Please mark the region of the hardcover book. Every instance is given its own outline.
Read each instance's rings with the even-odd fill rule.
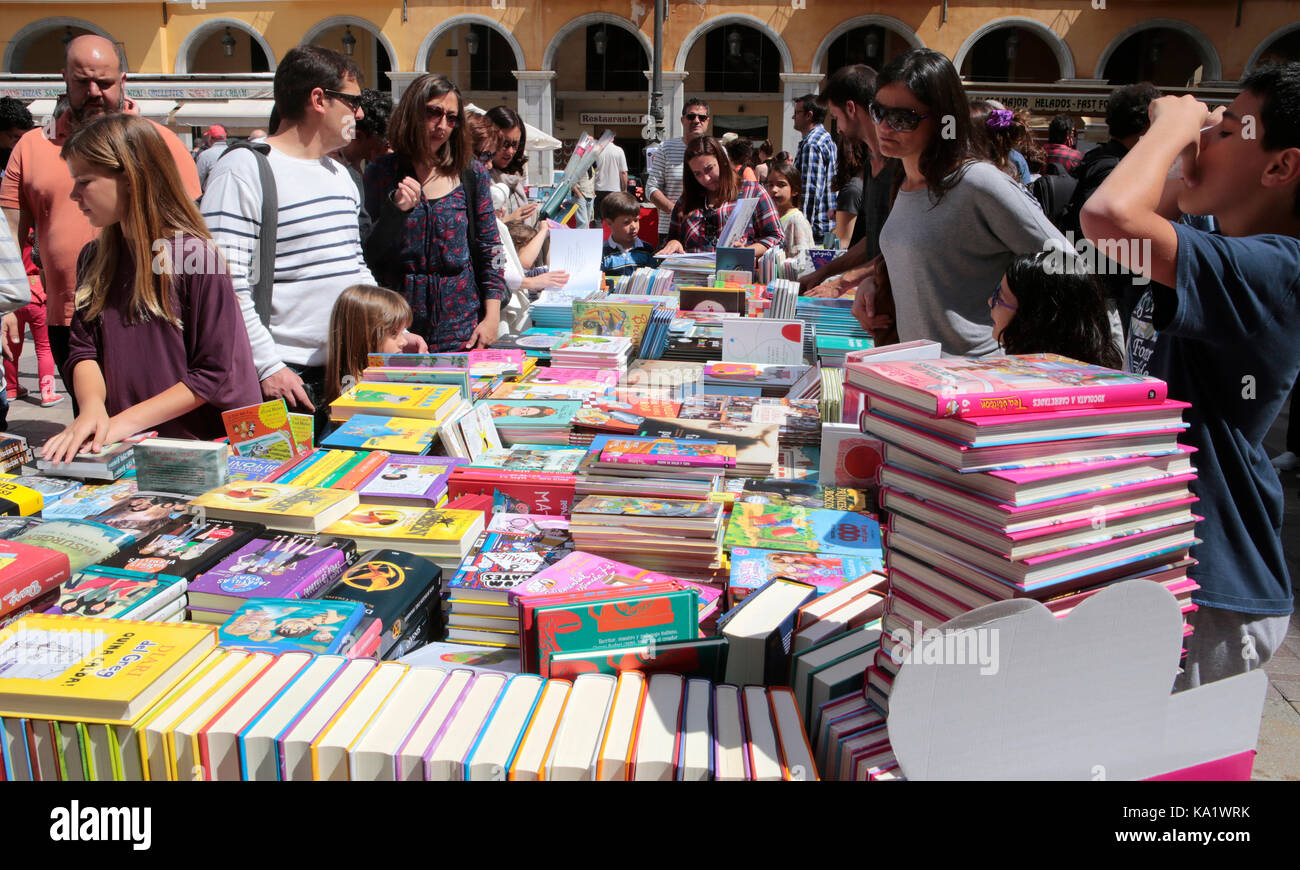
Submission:
[[[352,566],[347,569],[322,597],[326,600],[359,602],[365,606],[365,616],[380,620],[381,634],[377,656],[384,659],[407,631],[421,620],[428,621],[431,608],[437,605],[442,570],[427,559],[397,550],[377,549],[362,554]]]
[[[0,539],[0,615],[9,614],[42,597],[68,579],[71,573],[68,554],[40,546]]]
[[[592,672],[615,674],[628,671],[676,673],[686,677],[697,677],[720,683],[724,679],[727,650],[727,640],[723,636],[675,641],[661,641],[595,649],[582,649],[553,653],[550,658],[549,673],[552,678],[572,679],[581,673]]]
[[[728,593],[732,606],[771,580],[779,578],[791,579],[814,586],[819,596],[827,594],[845,583],[880,569],[879,560],[839,554],[824,554],[734,547],[731,551],[731,565]]]
[[[538,648],[538,663],[544,676],[548,676],[549,658],[554,653],[579,649],[586,650],[625,646],[630,642],[692,640],[698,635],[698,593],[692,589],[674,592],[645,594],[629,593],[625,598],[586,603],[575,603],[538,608],[535,614]]]
[[[739,547],[848,555],[866,560],[878,571],[883,557],[879,525],[875,520],[853,512],[739,503],[733,509],[724,544],[729,548]]]

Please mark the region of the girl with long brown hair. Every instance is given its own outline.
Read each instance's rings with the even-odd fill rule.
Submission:
[[[262,399],[247,333],[226,265],[183,183],[167,145],[149,122],[125,113],[95,119],[68,138],[61,153],[75,182],[70,196],[101,234],[83,249],[79,258],[69,357],[63,373],[80,405],[80,416],[45,445],[43,457],[61,462],[139,431],[155,429],[164,436],[210,439],[222,436],[221,411],[257,403]]]
[[[402,296],[390,290],[370,285],[354,285],[344,290],[337,299],[331,314],[325,384],[327,402],[331,402],[343,393],[349,380],[353,383],[360,382],[370,353],[400,353],[405,345],[405,332],[412,319],[410,307]]]
[[[707,135],[692,140],[685,151],[682,194],[672,211],[666,244],[658,254],[709,252],[716,249],[721,231],[740,199],[757,198],[758,202],[752,216],[734,245],[752,247],[759,257],[770,247],[782,245],[785,239],[774,204],[767,192],[756,181],[743,181],[732,167],[727,152],[718,140]]]

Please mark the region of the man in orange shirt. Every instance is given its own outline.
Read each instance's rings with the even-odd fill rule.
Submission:
[[[70,197],[73,187],[71,174],[59,154],[63,143],[73,131],[96,116],[118,112],[136,113],[134,103],[124,95],[125,78],[114,43],[102,37],[88,34],[73,39],[68,45],[64,72],[67,108],[54,123],[52,133],[39,127],[26,133],[14,148],[0,186],[0,203],[14,238],[26,239],[29,227],[35,226],[40,247],[42,278],[46,292],[49,336],[55,362],[61,370],[68,357],[68,345],[74,305],[77,259],[83,246],[98,235]],[[196,168],[188,150],[172,132],[154,123],[174,157],[187,191],[196,200],[202,195]],[[7,316],[3,324],[6,336],[17,331],[16,319]]]

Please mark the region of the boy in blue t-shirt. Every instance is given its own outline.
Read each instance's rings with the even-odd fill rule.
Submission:
[[[1133,313],[1129,368],[1167,380],[1170,398],[1191,402],[1184,442],[1196,448],[1195,512],[1204,517],[1196,532],[1202,543],[1191,550],[1199,564],[1188,572],[1202,586],[1192,599],[1200,608],[1188,618],[1194,628],[1178,689],[1189,688],[1262,666],[1285,639],[1292,606],[1292,588],[1282,548],[1283,489],[1262,445],[1300,369],[1300,64],[1290,63],[1251,73],[1231,106],[1213,112],[1192,97],[1164,97],[1150,103],[1151,127],[1085,205],[1082,215],[1084,233],[1102,250],[1115,252],[1131,270],[1153,279]],[[1218,234],[1171,221],[1160,211],[1168,170],[1181,153],[1183,180],[1170,188],[1182,213],[1215,216]]]
[[[603,246],[602,255],[602,270],[607,277],[628,275],[640,267],[652,265],[653,250],[638,237],[640,214],[640,205],[634,197],[624,192],[615,192],[606,196],[602,203],[602,220],[610,230],[610,235]]]

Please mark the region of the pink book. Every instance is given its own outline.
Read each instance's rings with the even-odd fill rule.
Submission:
[[[532,383],[596,388],[601,386],[614,387],[618,382],[618,373],[613,370],[551,367],[537,368],[525,382]]]
[[[728,444],[706,444],[665,440],[612,440],[606,443],[599,456],[599,461],[608,463],[668,466],[726,468],[734,467],[736,463],[735,446]]]
[[[1095,407],[1162,403],[1167,397],[1167,385],[1158,379],[1090,365],[1052,354],[1034,354],[1002,357],[970,358],[964,357],[874,364],[846,363],[847,382],[939,417],[976,417],[1063,411]]]
[[[1226,757],[1151,777],[1146,781],[1246,781],[1250,779],[1256,750],[1249,750]]]
[[[642,569],[606,558],[576,550],[548,568],[536,574],[530,579],[508,591],[510,603],[517,603],[519,599],[533,596],[601,589],[617,586],[634,586],[660,581],[680,582],[674,577]]]

